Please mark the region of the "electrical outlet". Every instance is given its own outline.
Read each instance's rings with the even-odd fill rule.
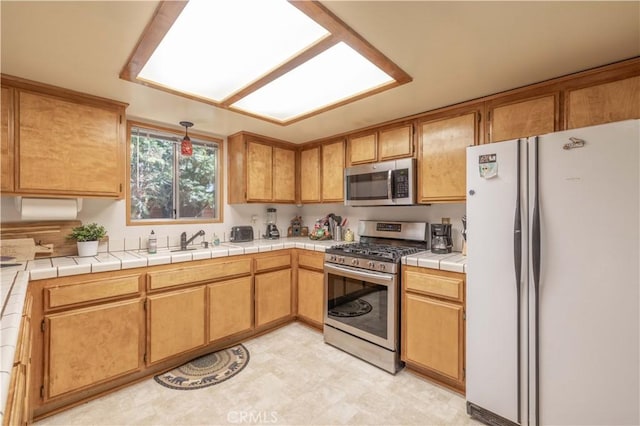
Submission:
[[[446,217],[444,217],[441,219],[441,223],[444,224],[450,224],[450,218]]]
[[[257,220],[257,215],[252,215],[251,218],[251,222],[252,224],[256,224]]]

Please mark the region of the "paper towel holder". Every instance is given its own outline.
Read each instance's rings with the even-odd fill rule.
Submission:
[[[33,197],[28,197],[16,196],[14,202],[15,200],[15,207],[18,213],[22,215],[22,205],[23,199],[35,199],[44,200],[49,199],[56,200],[59,198],[51,198],[39,197],[41,198]],[[81,198],[75,198],[76,202],[76,206],[77,212],[78,213],[82,210],[83,204],[83,199]]]

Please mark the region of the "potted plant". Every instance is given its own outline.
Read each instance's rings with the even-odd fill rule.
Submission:
[[[97,255],[99,240],[105,237],[107,233],[104,227],[95,223],[84,225],[73,228],[71,233],[68,237],[77,241],[78,255],[82,257],[93,256]]]

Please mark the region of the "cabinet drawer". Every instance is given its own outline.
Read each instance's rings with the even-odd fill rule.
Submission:
[[[131,275],[123,277],[91,281],[72,285],[48,288],[45,289],[45,303],[46,309],[51,309],[64,306],[130,295],[136,295],[139,291],[139,275]]]
[[[300,251],[298,261],[299,266],[314,269],[322,270],[324,262],[324,253],[309,252],[305,251]]]
[[[412,291],[444,298],[461,302],[463,301],[463,286],[464,280],[461,278],[448,277],[408,270],[409,271],[405,271],[404,282],[406,291]]]
[[[165,271],[151,272],[147,274],[148,289],[151,290],[159,289],[191,283],[216,280],[217,279],[237,275],[250,274],[251,270],[251,258],[236,260],[231,260],[215,264],[187,267]]]
[[[266,257],[261,257],[255,258],[255,271],[258,272],[262,271],[267,270],[291,266],[291,257],[289,252],[285,253]]]

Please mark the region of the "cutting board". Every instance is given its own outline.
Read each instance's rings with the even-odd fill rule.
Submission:
[[[2,258],[9,258],[8,260],[24,261],[29,260],[33,260],[35,257],[35,253],[36,249],[34,240],[31,238],[21,238],[15,239],[2,240],[0,243],[0,250]]]
[[[77,255],[77,246],[75,240],[66,239],[73,228],[82,225],[81,221],[77,220],[69,221],[36,221],[14,222],[2,223],[0,227],[0,237],[2,245],[4,246],[5,241],[31,239],[34,243],[34,255],[37,257],[58,256],[68,256]]]

